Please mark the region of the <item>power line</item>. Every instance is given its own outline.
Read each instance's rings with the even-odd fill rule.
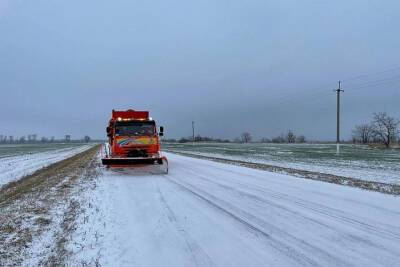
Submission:
[[[352,91],[355,90],[362,89],[370,87],[374,87],[374,86],[390,84],[395,82],[399,82],[400,80],[400,76],[396,77],[394,77],[383,79],[371,81],[364,83],[354,87],[350,87]]]
[[[377,75],[386,73],[398,70],[400,70],[400,66],[395,66],[397,67],[394,67],[384,70],[373,73],[359,75],[347,78],[342,80],[343,81],[348,82],[354,80],[362,79],[364,77],[377,76]]]
[[[355,84],[354,86],[356,87],[347,86],[347,90],[350,92],[356,90],[367,88],[375,86],[390,84],[397,82],[400,82],[400,76],[396,75],[398,76],[394,76],[376,80],[372,80],[359,84]],[[305,93],[308,95],[307,99],[309,100],[314,97],[318,97],[326,93],[326,88],[320,87],[311,90],[309,90]],[[291,103],[297,100],[298,100],[298,98],[291,95],[288,97],[284,96],[277,99],[274,103],[277,104],[286,104]],[[382,72],[379,73],[383,73],[383,70]],[[343,82],[343,80],[340,81]]]
[[[270,106],[274,106],[274,110],[279,109],[286,109],[288,104],[298,103],[299,101],[306,97],[308,104],[312,103],[327,101],[320,98],[324,96],[328,99],[329,95],[327,92],[328,87],[330,83],[325,84],[302,93],[301,99],[298,95],[289,92],[282,94],[278,94]],[[347,78],[341,81],[341,87],[343,81],[353,81],[358,80],[363,83],[352,83],[346,86],[346,91],[350,93],[362,89],[376,87],[374,86],[391,85],[400,82],[400,75],[397,75],[389,77],[381,78],[369,80],[362,82],[362,79],[375,76],[386,73],[393,72],[400,69],[400,65],[395,67],[389,68],[384,70],[372,73],[355,76]],[[327,108],[330,107],[326,105],[323,107]],[[269,98],[273,98],[272,94]]]

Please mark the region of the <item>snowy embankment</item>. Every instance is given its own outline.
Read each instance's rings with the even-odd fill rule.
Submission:
[[[52,164],[70,157],[73,156],[90,148],[94,145],[82,145],[82,146],[67,148],[45,152],[29,154],[25,155],[9,157],[2,158],[0,161],[0,187],[8,183],[19,179],[27,175],[29,175],[40,169],[48,166]]]
[[[385,164],[385,162],[380,161],[374,162],[370,162],[334,159],[332,160],[309,162],[296,162],[272,160],[265,158],[265,155],[259,157],[243,156],[233,156],[216,153],[212,153],[186,150],[172,149],[169,151],[185,154],[223,159],[242,161],[251,163],[266,164],[279,167],[321,173],[329,174],[368,181],[384,183],[389,184],[400,185],[400,174],[398,169],[393,169],[393,166]]]
[[[86,208],[74,233],[66,246],[71,255],[66,265],[139,266],[378,266],[396,266],[400,261],[400,198],[359,189],[292,177],[286,175],[169,154],[170,173],[166,175],[152,175],[135,171],[102,169],[103,174],[97,179],[96,185],[80,197]]]
[[[65,256],[63,246],[66,241],[70,231],[74,228],[75,217],[82,212],[79,204],[83,193],[87,191],[86,186],[90,185],[96,175],[96,171],[99,160],[95,157],[98,153],[98,145],[57,164],[53,164],[15,182],[11,182],[0,188],[0,266],[64,266],[63,260]],[[75,149],[74,154],[80,151]]]

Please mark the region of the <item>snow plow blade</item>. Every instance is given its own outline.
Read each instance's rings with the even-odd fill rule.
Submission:
[[[157,168],[157,172],[160,172],[164,174],[168,174],[168,162],[167,158],[164,156],[161,158],[102,158],[102,164],[105,165],[109,168],[136,168],[140,169],[140,167],[149,166],[158,166]]]
[[[145,165],[157,163],[159,164],[163,164],[161,159],[143,158],[103,158],[102,160],[102,164],[105,165],[109,166],[116,165],[120,166],[121,165]]]

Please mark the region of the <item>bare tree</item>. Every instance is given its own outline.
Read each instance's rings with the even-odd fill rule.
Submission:
[[[400,121],[390,116],[385,112],[382,112],[378,113],[374,113],[373,126],[373,132],[376,138],[382,142],[387,148],[389,148],[391,143],[395,141],[399,132],[398,128],[400,123]]]
[[[354,130],[353,131],[353,138],[359,142],[360,142],[363,144],[368,144],[371,140],[373,136],[374,132],[374,128],[373,125],[369,124],[362,124],[360,125],[356,125]]]
[[[89,143],[91,139],[87,134],[84,138],[84,141],[87,143]]]
[[[296,141],[296,137],[294,133],[290,130],[289,130],[286,137],[288,143],[295,143]]]
[[[241,138],[243,143],[247,143],[251,141],[252,139],[251,134],[247,132],[245,132],[241,134]]]

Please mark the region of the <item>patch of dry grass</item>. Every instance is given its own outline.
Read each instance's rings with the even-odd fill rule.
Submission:
[[[78,183],[80,179],[86,179],[92,175],[96,175],[96,168],[98,163],[96,155],[98,154],[99,145],[74,156],[37,171],[33,174],[16,181],[3,186],[0,191],[0,266],[19,265],[27,255],[24,255],[31,244],[34,237],[50,230],[54,223],[52,216],[52,210],[57,209],[58,207],[67,205],[66,214],[62,214],[61,225],[62,232],[54,238],[56,241],[52,250],[58,252],[62,253],[64,230],[69,230],[62,224],[71,224],[75,215],[77,207],[70,204],[74,202],[69,198],[71,191]],[[42,262],[43,265],[51,264],[51,262]]]

